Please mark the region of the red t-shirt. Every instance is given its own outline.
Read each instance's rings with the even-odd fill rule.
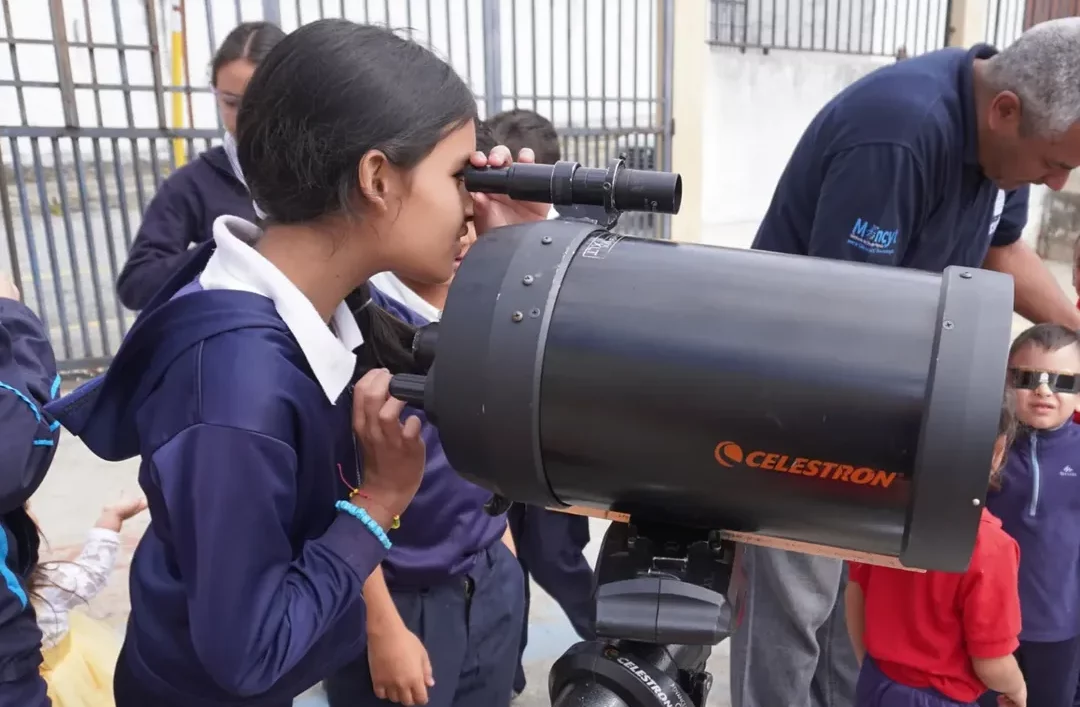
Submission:
[[[970,658],[997,658],[1016,651],[1021,626],[1018,587],[1019,546],[1002,529],[1001,522],[984,508],[969,569],[964,574],[929,571],[921,573],[850,562],[850,578],[860,586],[865,598],[865,621],[864,646],[884,674],[897,683],[917,688],[933,688],[957,702],[972,703],[987,690],[974,672]]]

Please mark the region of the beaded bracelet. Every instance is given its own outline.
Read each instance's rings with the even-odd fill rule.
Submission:
[[[336,509],[350,515],[363,523],[368,530],[377,538],[386,550],[390,550],[392,544],[389,538],[380,525],[368,514],[366,510],[344,500],[340,500],[335,503]]]

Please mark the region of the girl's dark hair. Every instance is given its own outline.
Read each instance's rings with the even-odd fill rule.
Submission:
[[[1014,441],[1018,422],[1015,410],[1015,393],[1011,388],[1007,388],[1004,392],[1002,405],[999,416],[998,439],[1003,439],[1006,453]],[[992,469],[990,480],[990,488],[996,491],[1000,491],[1002,487],[1001,469]]]
[[[1015,437],[1017,425],[1017,419],[1015,409],[1015,394],[1013,390],[1007,389],[1004,394],[1002,407],[999,419],[998,436],[1005,438],[1007,447],[1011,445]]]
[[[268,22],[258,21],[241,23],[230,32],[216,51],[211,64],[211,85],[216,87],[218,74],[223,67],[237,60],[246,59],[258,67],[270,52],[287,35],[276,25]]]
[[[302,26],[279,42],[259,65],[248,86],[237,119],[237,155],[253,199],[267,215],[268,223],[289,224],[312,222],[334,214],[353,215],[360,196],[358,163],[369,150],[380,150],[392,164],[407,170],[422,161],[446,134],[477,119],[476,102],[469,88],[450,66],[426,48],[387,29],[340,19],[323,19]],[[360,362],[388,368],[395,373],[414,370],[411,346],[414,329],[371,302],[366,284],[348,298],[366,341]]]

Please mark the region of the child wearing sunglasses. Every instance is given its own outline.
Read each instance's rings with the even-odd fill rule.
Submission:
[[[1019,588],[1022,628],[1017,658],[1029,689],[1029,703],[1041,707],[1072,707],[1080,673],[1080,427],[1071,420],[1080,405],[1080,334],[1057,324],[1038,324],[1021,333],[1012,344],[1009,357],[1009,384],[1016,392],[1017,416],[1021,426],[1006,462],[1000,488],[989,493],[988,509],[1001,520],[1005,530],[1020,546]]]

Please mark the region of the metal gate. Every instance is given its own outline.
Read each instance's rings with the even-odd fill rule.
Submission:
[[[341,17],[399,28],[448,60],[473,88],[482,116],[518,106],[548,115],[559,129],[564,157],[595,167],[622,153],[634,167],[670,168],[673,0],[320,0],[51,0],[36,2],[1,0],[0,59],[0,205],[8,246],[0,255],[0,269],[11,273],[28,305],[38,313],[49,332],[62,370],[67,374],[96,372],[107,364],[134,317],[122,307],[115,294],[115,283],[148,201],[168,173],[221,138],[221,126],[209,87],[208,66],[217,43],[240,21],[268,19],[288,30],[322,17]],[[620,230],[666,238],[669,219],[638,215],[624,218]]]

